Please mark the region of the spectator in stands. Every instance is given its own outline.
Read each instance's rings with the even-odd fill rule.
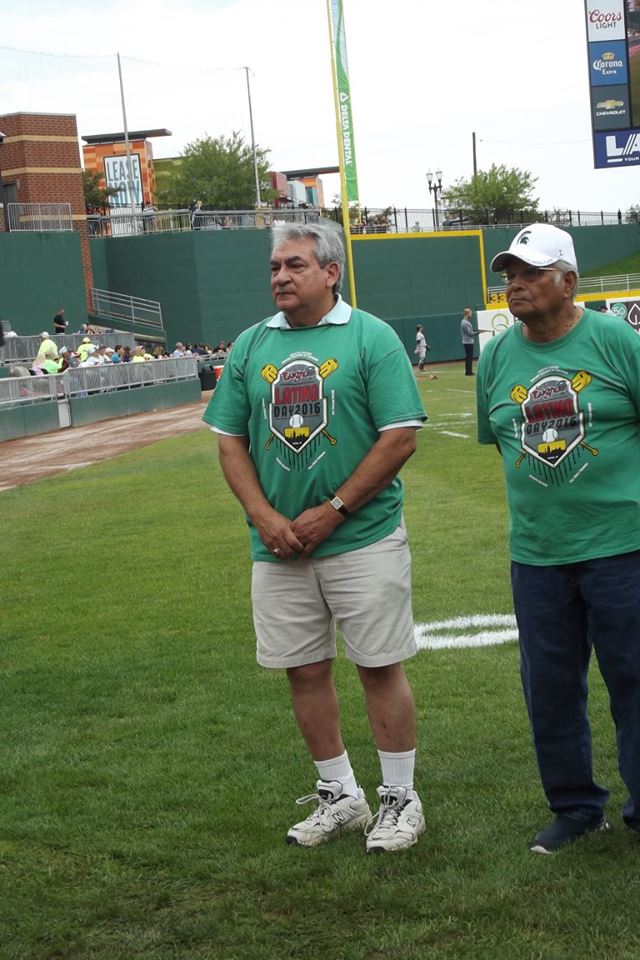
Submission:
[[[192,230],[199,229],[200,225],[199,215],[201,211],[203,203],[202,200],[196,200],[190,207],[190,224]]]
[[[70,352],[66,346],[61,346],[58,360],[57,371],[59,373],[63,373],[70,365]]]
[[[89,336],[85,336],[82,341],[77,350],[81,364],[85,361],[89,355],[89,354],[95,352],[96,346],[91,340]]]
[[[152,232],[157,228],[156,213],[156,209],[153,204],[143,202],[142,206],[143,226],[143,232]]]
[[[131,362],[137,363],[141,362],[145,362],[145,351],[143,346],[138,345],[134,349],[131,354]]]
[[[39,361],[40,368],[47,374],[57,374],[59,368],[58,355],[52,351],[47,351],[44,356],[44,358]]]
[[[111,361],[113,364],[122,362],[123,346],[117,343],[114,348],[113,353],[111,357]]]
[[[128,346],[121,346],[121,362],[126,363],[131,361],[131,348]]]
[[[87,324],[82,323],[78,331],[76,331],[77,336],[78,335],[86,335],[88,331],[88,329]]]
[[[175,350],[171,354],[172,357],[182,357],[187,356],[186,349],[184,343],[178,341],[175,346]]]
[[[36,361],[43,360],[48,352],[52,352],[57,359],[58,351],[55,342],[51,339],[49,334],[46,330],[41,333],[41,342],[39,346],[36,358]]]
[[[90,349],[85,359],[80,362],[79,366],[84,367],[91,367],[100,365],[104,365],[105,361],[99,347],[92,344]]]
[[[65,335],[68,325],[68,321],[65,320],[64,315],[64,307],[59,307],[53,319],[54,329],[54,334],[59,335]]]

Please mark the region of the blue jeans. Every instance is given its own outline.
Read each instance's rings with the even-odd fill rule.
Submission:
[[[593,780],[590,724],[587,713],[587,676],[592,646],[609,694],[611,711],[616,727],[619,770],[630,795],[623,808],[623,818],[629,827],[640,831],[640,551],[621,555],[556,566],[535,566],[512,562],[512,588],[520,642],[522,682],[542,784],[552,811],[583,821],[602,816],[609,792]]]

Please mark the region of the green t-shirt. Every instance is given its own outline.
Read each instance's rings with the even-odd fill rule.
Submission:
[[[502,454],[510,514],[510,549],[513,560],[534,565],[555,565],[620,554],[640,549],[640,336],[622,320],[586,309],[576,326],[563,337],[549,343],[533,343],[523,336],[521,322],[489,342],[482,352],[477,370],[478,438],[480,443],[499,445]]]
[[[238,336],[203,419],[222,433],[249,436],[251,454],[263,492],[275,509],[291,519],[329,499],[354,470],[378,439],[380,429],[390,424],[426,420],[408,356],[396,333],[386,323],[368,314],[341,304],[339,313],[348,322],[328,323],[306,328],[283,329],[263,320]],[[402,483],[397,476],[381,493],[338,526],[332,535],[315,550],[314,557],[338,554],[369,545],[392,533],[402,520]],[[251,523],[252,556],[256,560],[274,561]]]

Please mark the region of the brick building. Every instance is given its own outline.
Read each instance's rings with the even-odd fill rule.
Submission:
[[[86,214],[76,118],[70,114],[15,113],[0,116],[0,132],[4,135],[0,142],[0,199],[5,206],[9,203],[35,203],[39,204],[70,203],[73,227],[80,237],[83,266],[88,306],[90,288],[94,285],[87,229]],[[6,217],[0,217],[0,230],[6,229]]]
[[[82,137],[86,144],[83,148],[83,156],[85,169],[90,172],[99,173],[101,177],[100,187],[113,187],[121,191],[110,200],[111,207],[139,207],[143,204],[151,204],[155,202],[156,180],[152,145],[150,141],[150,137],[162,137],[172,135],[170,131],[163,128],[128,132],[128,137],[132,166],[130,179],[126,152],[124,132],[90,135]]]

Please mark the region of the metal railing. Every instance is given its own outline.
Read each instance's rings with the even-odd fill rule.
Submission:
[[[163,331],[163,323],[161,306],[158,301],[135,297],[111,291],[91,287],[91,295],[92,311],[96,316],[110,320],[116,319],[125,320],[140,325]]]
[[[136,236],[146,234],[198,230],[210,231],[248,229],[264,229],[283,222],[312,223],[320,220],[322,212],[317,208],[288,210],[284,209],[265,209],[245,211],[219,211],[157,210],[147,207],[144,212],[134,213],[121,213],[113,211],[105,216],[92,214],[87,217],[89,237]]]
[[[70,368],[64,373],[66,395],[70,397],[110,392],[172,381],[194,379],[198,377],[197,362],[195,357],[184,357],[138,362],[133,362],[86,367]]]
[[[628,274],[626,275],[618,275],[584,278],[580,278],[577,290],[577,294],[584,294],[628,290],[640,290],[640,274]],[[504,283],[490,286],[487,290],[490,302],[501,301],[506,301],[506,293]]]
[[[4,364],[25,362],[32,363],[38,352],[42,338],[36,335],[11,337],[5,340],[4,355]],[[132,347],[136,345],[134,334],[121,332],[119,333],[105,333],[89,335],[92,343],[114,347],[118,344]],[[74,334],[72,335],[55,335],[50,337],[60,351],[61,346],[66,346],[71,352],[76,350],[87,334]]]
[[[49,231],[71,231],[73,227],[70,203],[8,203],[6,207],[9,231],[36,231],[40,232]]]
[[[578,290],[579,293],[586,293],[601,292],[623,290],[640,289],[640,274],[629,274],[625,275],[615,275],[599,277],[581,278],[579,283]]]
[[[445,208],[436,209],[399,207],[375,208],[363,207],[358,211],[358,215],[351,225],[352,234],[359,235],[457,231],[462,230],[489,230],[508,227],[520,227],[532,222],[550,223],[563,228],[568,227],[611,225],[633,222],[620,210],[612,212],[600,211],[593,212],[569,210],[540,210],[533,214],[522,211],[503,211],[495,218],[490,210],[482,217],[468,211]],[[324,210],[324,215],[341,222],[341,209]]]
[[[0,408],[53,400],[63,393],[58,382],[62,377],[57,375],[36,377],[30,376],[0,378]]]
[[[62,374],[35,376],[10,377],[0,379],[0,408],[56,399],[60,400],[152,385],[198,378],[197,361],[195,357],[184,357],[133,363],[109,364],[91,367],[70,368]]]

